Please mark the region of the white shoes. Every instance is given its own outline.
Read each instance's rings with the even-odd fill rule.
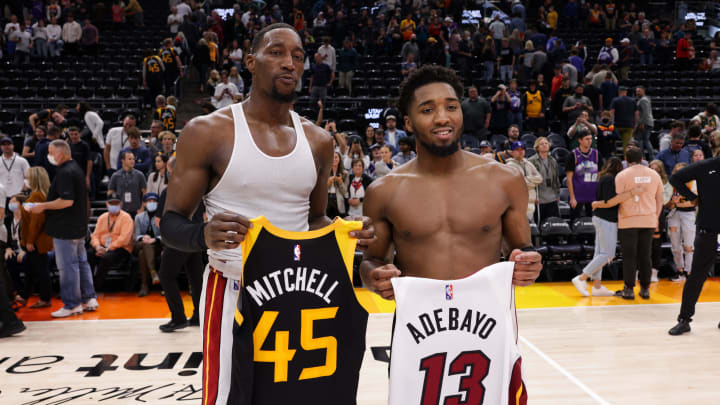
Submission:
[[[651,271],[651,283],[658,282],[658,270],[653,268]]]
[[[84,311],[88,311],[90,312],[95,311],[99,308],[99,304],[95,298],[92,298],[82,305]]]
[[[592,287],[592,296],[595,297],[604,297],[613,296],[616,294],[612,291],[611,291],[604,286],[600,285],[602,286],[599,288]]]
[[[51,316],[55,318],[62,318],[77,315],[81,315],[83,312],[83,307],[82,305],[78,305],[77,307],[70,309],[63,307],[60,309],[56,311],[51,313]]]
[[[572,283],[581,295],[585,297],[588,297],[589,295],[585,281],[581,280],[580,279],[580,274],[572,279]]]

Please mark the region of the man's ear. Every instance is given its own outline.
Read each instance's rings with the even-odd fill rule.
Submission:
[[[402,118],[404,118],[404,124],[406,132],[410,132],[413,133],[415,132],[413,128],[412,124],[409,118],[409,115],[406,115]]]
[[[255,72],[255,55],[253,54],[248,54],[246,58],[246,66],[248,70],[252,74],[256,73]]]

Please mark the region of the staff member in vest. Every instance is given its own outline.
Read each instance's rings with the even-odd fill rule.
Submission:
[[[568,156],[565,163],[567,183],[569,193],[571,210],[571,221],[583,215],[590,216],[592,211],[591,204],[595,199],[598,177],[599,168],[603,164],[602,159],[597,150],[591,147],[593,140],[592,132],[587,131],[578,131],[576,134],[579,144]]]
[[[84,175],[78,164],[72,160],[70,147],[64,140],[55,140],[50,143],[48,157],[50,163],[57,166],[57,170],[49,190],[46,202],[25,207],[31,214],[38,214],[46,211],[45,232],[53,238],[57,266],[60,273],[60,293],[64,306],[50,315],[54,317],[64,317],[80,314],[84,311],[95,311],[98,307],[91,269],[88,263],[85,242],[88,221],[87,192]]]
[[[679,335],[690,331],[690,323],[695,312],[695,305],[698,299],[704,283],[715,262],[718,236],[720,232],[720,186],[720,131],[713,131],[710,142],[714,157],[699,162],[677,172],[671,176],[670,182],[678,191],[682,195],[690,201],[698,200],[698,209],[694,247],[695,252],[692,264],[693,269],[684,286],[680,313],[678,317],[678,324],[669,331],[669,335]],[[691,191],[686,184],[695,180],[697,187],[697,194]]]
[[[548,139],[544,137],[540,137],[535,141],[534,148],[537,153],[528,159],[537,169],[543,178],[543,182],[538,185],[537,194],[539,203],[539,207],[534,219],[536,224],[540,224],[545,219],[551,217],[560,217],[559,206],[559,193],[561,186],[559,175],[558,162],[550,153],[550,143]]]
[[[639,294],[642,299],[650,299],[649,288],[651,281],[652,257],[652,242],[653,234],[658,225],[659,216],[663,205],[663,188],[662,181],[657,172],[640,164],[642,160],[642,150],[638,148],[628,148],[625,154],[629,166],[615,177],[615,190],[620,195],[641,185],[642,191],[633,197],[621,203],[618,210],[618,236],[623,257],[623,273],[625,284],[624,289],[615,293],[624,299],[631,300],[635,298],[633,288],[636,282],[636,270],[638,274],[641,287]]]
[[[537,87],[537,81],[534,79],[530,79],[528,86],[528,90],[522,95],[522,110],[525,117],[525,122],[524,126],[527,130],[541,133],[545,131],[546,124],[544,111],[547,103],[545,96]]]
[[[5,136],[0,139],[0,149],[2,149],[2,167],[0,167],[0,182],[5,188],[8,197],[22,192],[25,176],[30,166],[26,159],[20,156],[14,152],[14,145],[10,137]],[[5,205],[8,202],[4,201]]]
[[[203,350],[204,369],[208,371],[203,383],[203,399],[206,404],[226,404],[230,391],[230,356],[235,308],[239,290],[232,287],[241,280],[242,252],[238,248],[250,225],[249,219],[262,214],[275,225],[285,230],[302,231],[321,228],[332,222],[325,214],[328,200],[327,184],[332,163],[333,139],[328,133],[290,110],[298,82],[302,76],[305,53],[299,36],[293,27],[287,24],[278,23],[266,26],[255,35],[246,62],[247,69],[252,73],[252,86],[248,100],[216,111],[209,115],[195,118],[185,126],[177,148],[177,165],[169,183],[165,213],[161,221],[161,232],[166,245],[189,253],[208,250],[209,264],[204,274],[205,286],[200,313],[206,343]],[[375,234],[366,218],[366,229],[350,233],[350,237],[357,237],[359,246],[367,246]],[[190,220],[202,200],[206,203],[209,223],[198,223]],[[209,289],[217,285],[215,294]]]

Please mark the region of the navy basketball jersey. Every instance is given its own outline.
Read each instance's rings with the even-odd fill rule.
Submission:
[[[485,268],[463,279],[449,281],[412,277],[392,278],[396,305],[396,315],[391,355],[389,405],[527,405],[527,395],[521,373],[521,358],[517,345],[517,327],[515,315],[514,290],[511,284],[514,262],[503,262]]]
[[[365,338],[368,314],[357,300],[352,283],[352,267],[357,239],[349,238],[349,232],[361,229],[363,224],[338,219],[326,228],[304,232],[289,232],[277,228],[262,216],[251,221],[253,225],[241,246],[243,257],[242,288],[235,314],[231,391],[227,404],[238,405],[271,405],[300,403],[311,398],[314,405],[331,404],[355,405],[360,368],[365,348]]]

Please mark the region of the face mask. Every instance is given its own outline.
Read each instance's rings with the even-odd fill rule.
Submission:
[[[609,125],[610,120],[608,119],[604,119],[602,120],[603,124],[607,125],[608,123]]]
[[[156,211],[158,203],[156,202],[148,202],[146,205],[146,209],[151,213]]]
[[[112,214],[116,214],[119,213],[121,208],[120,205],[109,205],[108,208],[108,212]]]
[[[48,154],[47,158],[49,163],[52,165],[57,166],[58,164],[54,156]]]
[[[27,188],[31,188],[31,186],[28,180],[26,179],[24,179],[24,186]]]
[[[8,209],[12,212],[16,212],[18,208],[19,208],[17,203],[9,203],[8,205]]]

